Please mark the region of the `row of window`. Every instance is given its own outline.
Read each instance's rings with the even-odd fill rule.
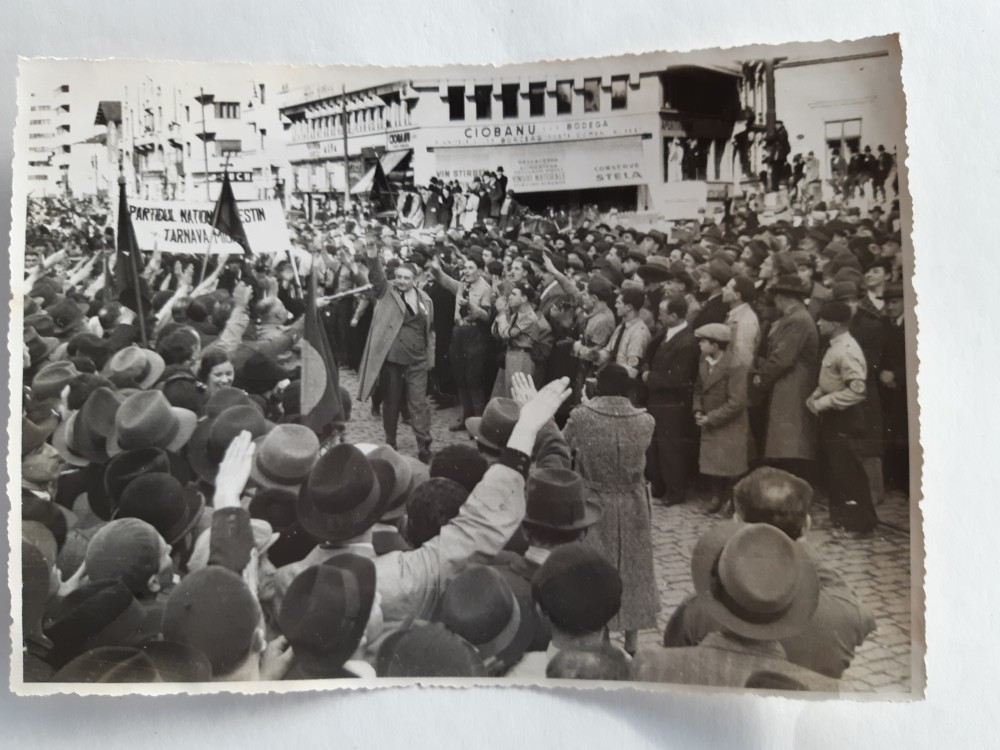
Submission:
[[[51,119],[33,119],[29,121],[29,124],[33,126],[50,124]]]
[[[503,119],[517,119],[519,115],[521,93],[519,83],[501,84],[501,110]],[[473,92],[474,107],[476,120],[491,120],[493,116],[493,85],[475,85]],[[601,78],[584,79],[582,93],[583,113],[599,112],[601,103]],[[546,113],[545,99],[547,90],[545,82],[529,83],[527,95],[529,117],[544,117]],[[573,80],[557,81],[555,91],[556,115],[573,115]],[[466,119],[466,99],[464,86],[449,86],[448,91],[449,114],[452,121],[462,121]],[[615,76],[611,82],[611,110],[627,109],[628,76]]]

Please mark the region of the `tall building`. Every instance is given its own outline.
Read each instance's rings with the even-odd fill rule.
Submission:
[[[70,86],[64,83],[46,91],[31,92],[29,99],[28,126],[28,190],[31,195],[67,195],[70,191],[69,170],[73,131],[73,114],[69,101]]]

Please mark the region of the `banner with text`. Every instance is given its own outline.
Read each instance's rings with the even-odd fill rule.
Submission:
[[[435,150],[436,176],[443,180],[458,180],[466,184],[484,172],[494,170],[499,163],[508,177],[508,187],[518,192],[566,190],[649,184],[648,173],[655,174],[645,163],[641,137],[625,137],[589,141],[496,147],[440,148]]]
[[[129,209],[139,246],[142,250],[151,251],[155,248],[167,253],[204,254],[211,240],[213,254],[242,254],[242,248],[228,236],[218,232],[210,225],[214,204],[209,202],[157,201],[130,199]],[[282,206],[278,200],[238,202],[240,217],[252,251],[257,254],[283,252],[290,248],[289,236]]]

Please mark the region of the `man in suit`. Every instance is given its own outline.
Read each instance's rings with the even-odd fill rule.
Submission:
[[[519,202],[514,198],[515,194],[513,190],[507,190],[499,211],[499,219],[498,228],[500,232],[505,234],[509,233],[516,236],[519,228],[523,212],[523,208]]]
[[[429,296],[415,286],[416,268],[408,262],[397,266],[392,285],[386,278],[377,246],[370,244],[366,252],[370,278],[377,301],[361,368],[361,390],[358,398],[365,399],[370,395],[378,379],[383,395],[382,413],[387,445],[395,448],[399,413],[405,398],[418,446],[418,458],[427,464],[431,453],[431,416],[426,394],[428,371],[435,363],[435,339],[433,305]]]
[[[656,421],[653,439],[647,456],[647,477],[651,482],[653,496],[668,505],[684,503],[687,486],[687,480],[694,454],[693,443],[694,424],[692,409],[693,390],[698,371],[699,349],[687,320],[687,303],[683,296],[675,295],[661,302],[659,312],[663,332],[651,341],[647,355],[648,369],[642,376],[648,392],[647,408]]]

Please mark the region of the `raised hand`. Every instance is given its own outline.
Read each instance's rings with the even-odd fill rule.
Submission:
[[[240,507],[240,497],[249,478],[256,447],[248,431],[242,431],[237,437],[232,440],[220,464],[215,484],[214,507]]]
[[[522,406],[518,423],[536,431],[554,417],[559,407],[571,394],[570,381],[568,377],[563,377],[549,383],[536,393]]]
[[[522,408],[537,394],[537,390],[530,375],[520,372],[515,372],[511,378],[511,395],[513,400]]]

